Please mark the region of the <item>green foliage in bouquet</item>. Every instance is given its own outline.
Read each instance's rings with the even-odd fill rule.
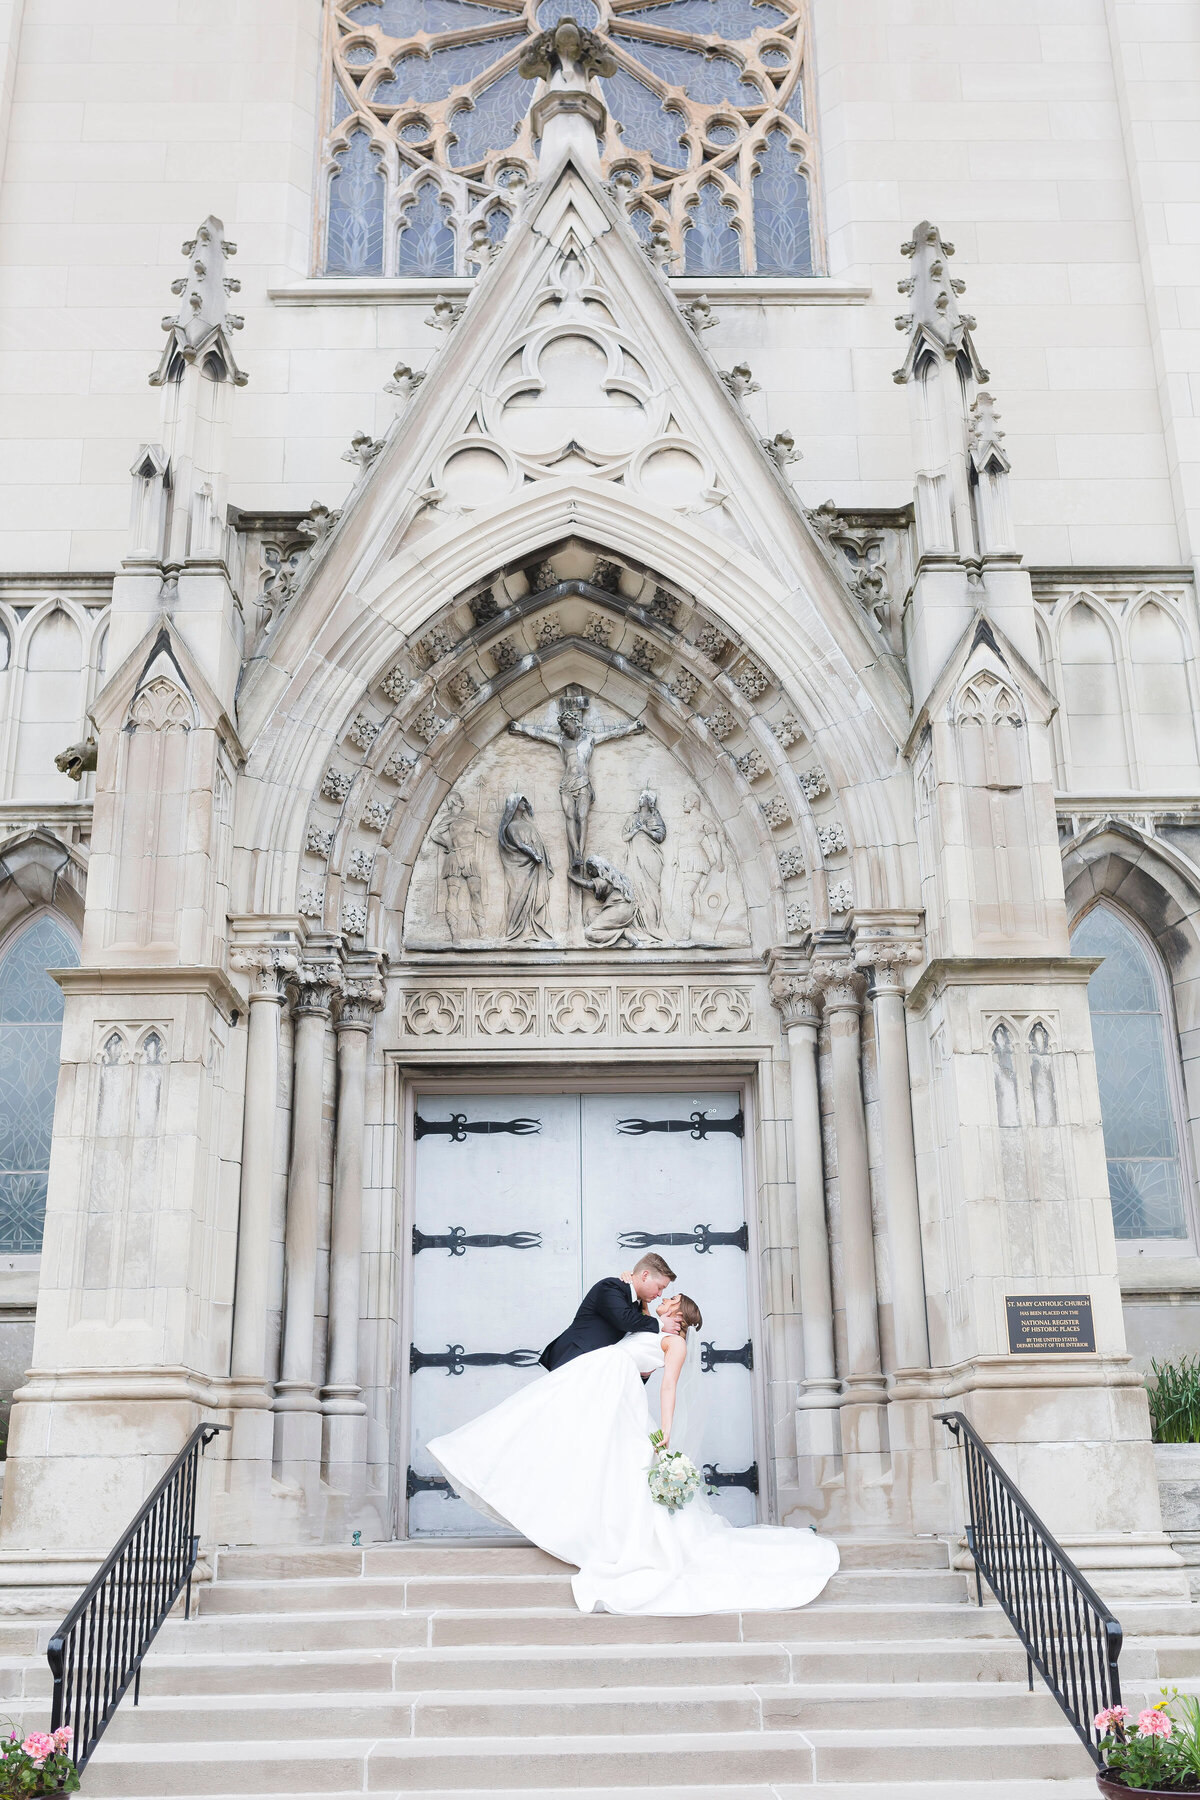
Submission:
[[[702,1478],[694,1463],[682,1452],[663,1448],[665,1434],[660,1429],[652,1433],[650,1441],[655,1451],[655,1456],[648,1473],[648,1481],[653,1501],[666,1507],[672,1514],[690,1502],[703,1486]]]

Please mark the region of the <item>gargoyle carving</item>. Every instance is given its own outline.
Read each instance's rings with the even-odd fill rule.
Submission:
[[[72,745],[55,756],[55,763],[58,770],[76,782],[80,781],[84,773],[96,771],[97,765],[97,744],[94,738],[90,738]]]

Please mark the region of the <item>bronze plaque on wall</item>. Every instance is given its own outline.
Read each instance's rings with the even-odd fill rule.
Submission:
[[[1089,1294],[1056,1295],[1007,1296],[1006,1305],[1009,1353],[1024,1354],[1054,1352],[1095,1352],[1095,1342],[1091,1299]]]

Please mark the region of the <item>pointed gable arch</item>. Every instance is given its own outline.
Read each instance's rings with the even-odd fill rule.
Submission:
[[[263,778],[259,836],[289,849],[272,867],[262,861],[253,905],[304,915],[314,928],[343,932],[394,952],[412,868],[432,819],[473,757],[518,718],[578,683],[621,716],[640,719],[712,802],[737,853],[758,947],[846,921],[853,907],[897,904],[899,854],[887,815],[858,805],[841,756],[828,768],[823,746],[839,747],[824,704],[813,705],[800,684],[751,638],[678,584],[574,537],[471,585],[456,601],[420,619],[409,634],[381,630],[378,614],[354,630],[355,681],[322,657],[292,701],[281,695],[275,718],[250,756]],[[317,706],[327,709],[327,726],[311,729]],[[858,754],[869,755],[869,738],[858,732]],[[881,784],[873,782],[867,792],[878,804]]]

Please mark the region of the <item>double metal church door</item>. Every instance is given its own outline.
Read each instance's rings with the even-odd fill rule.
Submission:
[[[676,1289],[691,1294],[701,1308],[706,1427],[703,1457],[719,1493],[714,1503],[735,1523],[753,1522],[757,1513],[748,1242],[743,1189],[743,1117],[738,1093],[567,1094],[507,1092],[421,1095],[415,1112],[407,1527],[409,1535],[495,1535],[498,1529],[448,1492],[425,1449],[427,1442],[473,1418],[529,1382],[546,1379],[536,1360],[545,1344],[568,1324],[584,1292],[600,1278],[627,1270],[645,1249],[657,1249],[677,1272]],[[649,1389],[656,1414],[659,1376]]]

